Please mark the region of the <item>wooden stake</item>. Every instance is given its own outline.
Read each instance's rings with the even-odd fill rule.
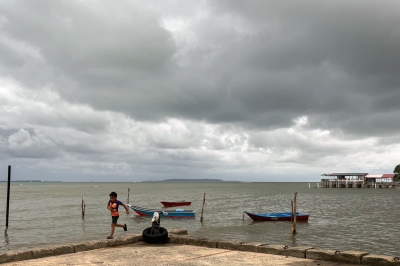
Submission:
[[[292,212],[293,218],[292,229],[292,233],[293,235],[296,234],[296,217],[297,219],[296,210],[296,202],[297,192],[295,192],[294,197]]]
[[[293,211],[293,199],[291,202],[291,221],[293,227],[294,214]]]
[[[84,194],[82,196],[82,201],[81,205],[82,211],[82,218],[84,218],[85,212],[85,207]]]
[[[129,204],[129,200],[130,188],[128,188],[128,193],[127,204]]]
[[[201,213],[201,217],[200,222],[203,222],[203,214],[205,202],[206,192],[204,192],[203,199],[202,209]]]
[[[10,190],[11,174],[11,165],[9,165],[8,168],[8,176],[7,193],[7,198],[6,215],[6,227],[8,227],[9,215],[9,208],[10,194]]]

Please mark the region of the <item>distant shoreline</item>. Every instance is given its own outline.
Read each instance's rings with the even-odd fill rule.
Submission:
[[[219,179],[165,179],[167,180],[153,181],[140,181],[143,183],[155,182],[170,183],[211,183],[230,182],[242,182],[240,181],[226,181]]]
[[[34,180],[12,180],[10,182],[64,182],[62,181],[50,181]],[[0,182],[8,182],[7,180],[0,180]]]

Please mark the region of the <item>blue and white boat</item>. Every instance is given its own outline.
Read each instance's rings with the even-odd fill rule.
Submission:
[[[141,216],[153,216],[154,212],[158,212],[160,217],[175,218],[195,218],[195,210],[179,209],[153,209],[136,206],[131,205],[127,203],[127,206]]]
[[[246,214],[255,221],[290,221],[294,218],[292,212],[269,213],[253,213],[245,211]],[[308,221],[309,215],[310,214],[304,214],[296,212],[296,221]]]

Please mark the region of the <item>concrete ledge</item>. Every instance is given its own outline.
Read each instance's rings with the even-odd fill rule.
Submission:
[[[187,230],[179,229],[171,229],[173,230],[169,230],[169,234],[184,235],[188,235],[188,234]]]
[[[257,252],[261,253],[277,255],[284,255],[284,253],[287,248],[287,246],[281,245],[273,245],[265,244],[258,247]]]
[[[26,260],[31,259],[33,258],[32,251],[28,251],[30,250],[26,251],[9,251],[0,255],[0,263],[4,263],[16,261]]]
[[[108,246],[107,240],[94,240],[92,241],[81,243],[71,245],[74,247],[74,252],[78,252],[91,250],[95,249],[104,248]]]
[[[330,261],[336,261],[337,257],[336,255],[337,255],[335,250],[329,250],[315,249],[311,249],[306,252],[306,258],[309,259],[321,260]]]
[[[337,250],[336,251],[332,250],[312,249],[306,251],[306,258],[309,259],[322,260],[326,261],[341,262],[351,264],[361,264],[361,261],[363,257],[364,256],[369,254],[365,252],[351,251],[349,251],[341,252]]]
[[[85,251],[91,250],[87,248],[87,243],[75,243],[77,244],[72,244],[72,245],[74,249],[74,253]]]
[[[213,248],[217,248],[217,245],[218,241],[205,238],[191,236],[181,235],[170,235],[169,240],[170,243],[188,245],[193,245],[206,247]]]
[[[45,257],[50,256],[67,254],[70,253],[75,253],[73,245],[58,245],[60,246],[55,246],[39,249],[32,250],[32,257],[33,259]]]
[[[305,246],[291,247],[285,246],[283,252],[282,250],[282,255],[287,256],[302,258],[306,258],[306,252],[309,250],[314,249],[313,247],[309,246]]]
[[[142,234],[136,234],[132,235],[129,235],[125,237],[128,238],[130,242],[131,243],[135,243],[141,241],[142,241]]]
[[[50,256],[54,256],[85,251],[121,245],[126,245],[138,242],[138,241],[142,240],[142,235],[137,234],[135,235],[130,235],[123,237],[116,238],[112,240],[97,240],[81,243],[72,244],[68,245],[61,245],[49,247],[27,251],[11,251],[1,254],[0,255],[0,263],[4,263],[23,260],[35,259]]]
[[[400,259],[397,257],[382,255],[375,255],[357,251],[346,251],[342,252],[333,250],[316,249],[309,246],[290,247],[282,245],[272,245],[256,242],[230,241],[215,240],[193,236],[187,236],[187,230],[174,229],[170,231],[169,242],[175,244],[200,246],[205,247],[240,251],[253,252],[310,259],[323,261],[340,262],[350,264],[381,266],[400,266]],[[132,235],[128,235],[110,240],[105,239],[73,244],[61,245],[26,251],[9,251],[0,255],[0,263],[5,263],[17,261],[33,259],[79,252],[116,246],[133,244],[142,240],[142,234],[136,234]]]
[[[346,252],[341,252],[336,254],[337,261],[352,264],[361,264],[361,260],[363,256],[367,255],[369,254],[365,252],[353,251],[344,251]]]
[[[264,244],[257,242],[252,242],[232,241],[219,241],[217,247],[221,249],[225,249],[242,251],[255,252],[257,251],[257,247]]]
[[[115,246],[131,244],[137,242],[142,239],[142,235],[129,235],[131,236],[127,236],[115,238],[111,240],[107,240],[107,246]]]
[[[361,259],[361,264],[364,265],[389,266],[396,265],[394,266],[399,266],[400,264],[400,258],[398,257],[389,256],[383,255],[377,255],[371,254],[369,255],[363,256]]]

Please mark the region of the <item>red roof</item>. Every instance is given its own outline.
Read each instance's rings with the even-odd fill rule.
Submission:
[[[366,175],[365,178],[394,178],[395,176],[395,174],[381,174],[377,175]]]
[[[395,176],[395,174],[384,174],[383,173],[382,178],[394,178]]]

